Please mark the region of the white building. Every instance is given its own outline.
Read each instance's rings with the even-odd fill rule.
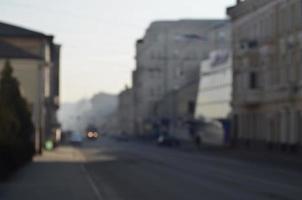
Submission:
[[[226,135],[231,133],[225,131],[223,122],[229,124],[225,126],[230,126],[231,107],[232,91],[232,61],[231,52],[226,50],[222,50],[220,51],[215,51],[211,52],[209,59],[204,60],[201,65],[201,79],[198,93],[197,102],[195,113],[195,118],[202,121],[202,127],[199,132],[201,138],[203,142],[207,143],[216,144],[223,144],[227,142],[226,140],[228,136]]]
[[[210,53],[210,58],[203,61],[201,65],[201,76],[202,78],[200,82],[198,101],[196,108],[196,117],[199,118],[199,117],[207,119],[225,119],[230,115],[231,111],[232,80],[232,65],[231,55],[230,51],[215,51]],[[214,63],[218,61],[220,63]]]
[[[212,38],[213,45],[208,58],[202,61],[201,64],[200,81],[195,112],[195,119],[201,121],[201,126],[199,129],[198,133],[204,143],[215,144],[225,144],[229,142],[230,134],[230,126],[232,107],[231,109],[232,93],[232,55],[230,46],[231,44],[231,29],[230,24],[227,22],[219,27],[212,30],[209,34]]]

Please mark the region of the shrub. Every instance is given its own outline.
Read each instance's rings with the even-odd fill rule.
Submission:
[[[16,78],[13,77],[13,70],[11,66],[9,61],[7,61],[1,75],[0,84],[0,175],[4,176],[8,173],[18,168],[31,159],[34,153],[34,147],[32,139],[33,139],[34,127],[31,120],[31,114],[28,108],[26,100],[22,97],[19,88],[19,84]]]

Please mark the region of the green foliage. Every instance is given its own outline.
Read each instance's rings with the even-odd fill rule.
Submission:
[[[11,112],[16,115],[17,120],[20,122],[20,131],[24,133],[23,137],[28,137],[28,134],[31,134],[33,131],[33,127],[31,119],[31,114],[28,108],[28,105],[26,101],[21,95],[19,88],[19,84],[17,80],[12,76],[13,71],[11,66],[10,65],[9,61],[7,61],[5,65],[4,69],[2,72],[0,83],[0,104],[6,108]]]
[[[3,161],[10,167],[16,167],[31,159],[34,152],[33,144],[32,140],[34,131],[34,127],[31,120],[31,114],[28,108],[27,102],[22,96],[19,89],[19,84],[16,78],[13,77],[13,70],[11,66],[9,61],[7,61],[3,70],[1,74],[0,85],[0,162]]]
[[[9,110],[1,104],[0,105],[0,125],[1,129],[0,136],[0,147],[8,146],[12,146],[14,141],[16,141],[18,135],[9,133],[18,133],[20,130],[20,125],[18,121],[11,111],[10,113]]]

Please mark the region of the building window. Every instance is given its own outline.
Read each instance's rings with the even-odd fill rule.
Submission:
[[[252,89],[257,89],[258,87],[258,77],[256,72],[251,72],[249,76],[249,88]]]

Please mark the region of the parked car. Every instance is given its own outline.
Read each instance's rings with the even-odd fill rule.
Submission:
[[[167,135],[160,135],[157,140],[157,144],[160,146],[180,146],[180,142],[177,138]]]
[[[83,136],[82,134],[77,132],[72,132],[69,138],[70,145],[71,144],[77,146],[81,146],[83,142]]]

